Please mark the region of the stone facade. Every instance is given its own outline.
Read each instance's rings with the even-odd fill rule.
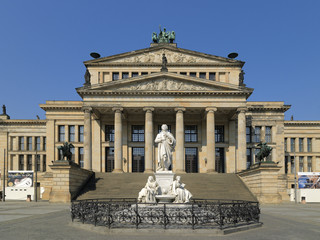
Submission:
[[[254,90],[245,86],[240,76],[244,62],[179,48],[174,44],[152,44],[149,48],[83,62],[87,68],[86,81],[82,87],[77,88],[78,94],[82,97],[82,101],[48,101],[40,106],[46,113],[46,120],[11,120],[6,117],[0,117],[0,168],[3,172],[3,149],[6,149],[7,170],[20,170],[35,169],[35,155],[41,155],[37,160],[40,182],[49,189],[48,179],[55,179],[49,174],[52,170],[49,166],[51,162],[60,159],[57,147],[68,141],[74,144],[73,161],[85,169],[97,172],[111,172],[115,173],[130,172],[154,172],[157,165],[157,147],[153,142],[161,124],[166,123],[177,141],[173,158],[172,171],[177,172],[222,173],[238,173],[248,168],[255,163],[255,148],[258,142],[267,142],[273,149],[270,159],[277,163],[280,189],[285,190],[290,185],[291,173],[290,151],[285,151],[285,142],[292,138],[304,140],[304,152],[297,155],[305,158],[303,169],[320,171],[320,121],[309,122],[291,121],[284,121],[284,112],[291,108],[283,102],[254,102],[246,101]],[[162,54],[166,55],[168,72],[160,72]],[[311,151],[306,148],[312,144]]]

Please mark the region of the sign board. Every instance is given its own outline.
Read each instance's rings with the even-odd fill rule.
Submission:
[[[299,189],[320,189],[320,172],[298,172],[298,181]]]
[[[7,186],[10,187],[21,187],[25,188],[32,187],[33,185],[33,171],[8,171],[8,179]]]

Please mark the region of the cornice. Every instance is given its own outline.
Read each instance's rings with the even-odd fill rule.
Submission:
[[[49,110],[67,110],[71,111],[69,110],[76,111],[82,111],[82,106],[46,106],[45,105],[41,106],[42,109],[46,111]]]
[[[270,111],[285,112],[290,109],[290,106],[283,105],[285,106],[281,107],[248,107],[248,111],[251,112],[263,112]]]
[[[17,120],[0,120],[0,125],[46,125],[47,120],[21,120],[15,119]]]
[[[157,67],[161,68],[162,65],[159,63],[133,63],[135,62],[129,63],[124,63],[120,62],[118,63],[110,62],[112,63],[89,63],[85,65],[88,67],[133,67],[131,66],[138,67]],[[242,67],[243,63],[230,63],[226,64],[216,63],[211,63],[207,62],[209,63],[169,63],[168,62],[167,67]]]
[[[284,121],[284,125],[305,125],[303,126],[308,125],[316,125],[320,126],[320,121]]]

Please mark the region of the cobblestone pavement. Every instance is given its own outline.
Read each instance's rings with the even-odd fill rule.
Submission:
[[[0,239],[22,239],[26,240],[63,239],[84,239],[88,240],[95,239],[128,239],[132,240],[137,239],[170,240],[179,239],[183,236],[184,240],[193,239],[230,239],[234,240],[239,239],[288,239],[292,240],[297,239],[302,240],[315,239],[319,239],[320,233],[320,204],[295,205],[290,203],[277,205],[263,205],[261,208],[262,212],[261,217],[262,227],[242,232],[235,233],[223,236],[210,236],[205,233],[192,233],[192,231],[167,232],[155,233],[151,231],[120,231],[109,233],[103,233],[103,229],[99,231],[93,227],[89,230],[85,229],[79,225],[75,225],[71,223],[69,211],[69,204],[50,204],[46,202],[31,203],[21,202],[0,202]]]

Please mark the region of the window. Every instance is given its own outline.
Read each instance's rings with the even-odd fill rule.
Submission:
[[[312,138],[307,138],[307,150],[308,152],[312,152]]]
[[[84,166],[84,150],[81,146],[79,149],[79,165],[82,169]]]
[[[71,148],[70,149],[71,154],[72,152],[71,161],[75,162],[75,148],[73,147]]]
[[[299,158],[299,172],[303,172],[303,162],[304,158],[305,157],[301,156]]]
[[[200,72],[199,75],[200,78],[206,79],[206,73],[204,72]]]
[[[246,128],[246,142],[249,143],[251,142],[252,136],[251,132],[251,128],[252,127],[248,126]]]
[[[271,143],[272,141],[272,127],[270,126],[266,126],[265,131],[265,142],[267,143]]]
[[[33,151],[32,144],[32,137],[27,137],[27,150],[31,151],[32,149]]]
[[[140,75],[139,74],[138,72],[132,72],[132,77],[136,77]]]
[[[75,126],[74,125],[70,125],[69,128],[69,142],[75,142]]]
[[[246,165],[247,169],[249,169],[252,163],[252,150],[249,148],[247,148],[246,153],[247,157],[247,161]]]
[[[255,162],[256,163],[259,161],[257,157],[256,156],[260,151],[260,149],[259,148],[255,148],[254,150]]]
[[[46,148],[46,137],[43,137],[43,149],[45,152]]]
[[[158,125],[158,133],[159,133],[163,130],[161,129],[162,125]],[[168,127],[168,132],[172,133],[171,132],[171,125],[167,125]]]
[[[190,72],[190,74],[188,74],[192,77],[196,77],[196,72]]]
[[[148,75],[148,72],[142,72],[141,75]]]
[[[139,148],[133,147],[132,150],[132,172],[144,172],[145,167],[145,163],[144,148]]]
[[[19,155],[19,170],[24,170],[24,155]]]
[[[19,137],[19,150],[24,150],[24,137]]]
[[[185,128],[185,142],[197,142],[198,140],[197,125],[186,125]]]
[[[194,147],[186,147],[185,150],[185,164],[186,172],[189,173],[197,173],[198,171],[198,149]]]
[[[35,138],[36,142],[36,150],[39,151],[40,151],[40,137],[37,137]]]
[[[284,149],[286,153],[287,151],[287,138],[285,138],[284,141]]]
[[[260,143],[261,141],[261,128],[260,126],[256,126],[254,129],[254,142],[256,143]]]
[[[304,146],[303,141],[304,139],[303,138],[299,138],[299,152],[303,152]]]
[[[79,125],[79,130],[78,128],[79,132],[79,139],[78,140],[79,142],[83,142],[84,140],[84,126],[83,125]]]
[[[59,133],[58,134],[59,139],[57,140],[60,142],[64,142],[65,140],[65,126],[59,125],[58,128]]]
[[[133,125],[132,128],[132,142],[144,142],[144,125]]]
[[[105,141],[115,142],[114,141],[114,125],[106,125],[105,128]]]
[[[307,170],[308,172],[312,172],[312,158],[313,157],[309,156],[307,158]]]
[[[43,155],[43,170],[45,173],[46,169],[46,155]]]
[[[113,72],[112,75],[112,79],[113,81],[118,80],[119,80],[119,72]]]
[[[290,143],[291,147],[290,145],[291,149],[291,152],[295,152],[295,138],[291,138]]]
[[[216,127],[215,125],[215,141],[216,143],[220,142],[224,142],[224,127],[222,124],[221,126],[217,125]]]
[[[215,81],[216,77],[216,76],[215,72],[210,72],[209,75],[209,80],[211,80]]]
[[[40,171],[40,166],[41,164],[40,159],[40,155],[35,155],[37,165],[36,163],[36,171]]]
[[[187,75],[187,73],[185,72],[180,72],[181,75]]]
[[[32,170],[32,155],[27,155],[27,170]]]
[[[294,173],[295,171],[295,161],[293,156],[291,156],[291,173]]]
[[[129,73],[127,72],[123,72],[122,75],[122,79],[126,79],[129,78]]]

